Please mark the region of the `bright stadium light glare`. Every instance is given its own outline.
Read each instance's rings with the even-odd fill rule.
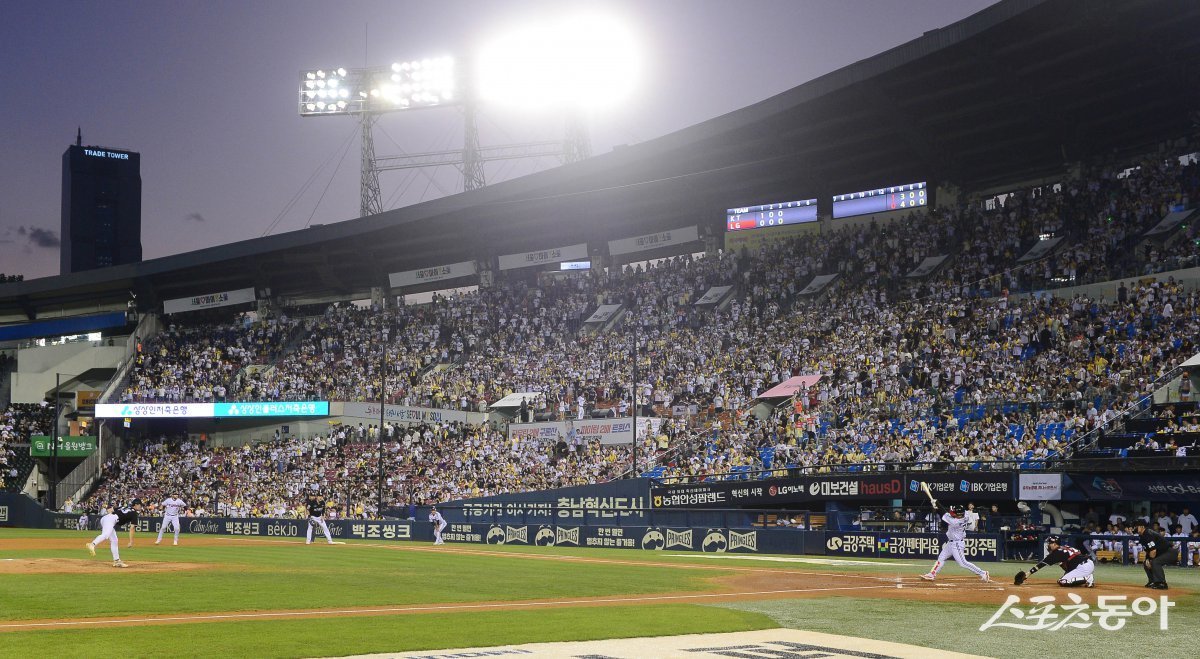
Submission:
[[[514,28],[487,43],[479,50],[476,71],[479,95],[487,101],[529,108],[563,107],[589,109],[600,109],[619,104],[631,94],[639,82],[641,56],[635,35],[627,25],[613,16],[587,13]]]
[[[453,96],[451,92],[457,83],[453,59],[446,55],[419,60],[399,61],[384,66],[360,69],[313,69],[300,72],[299,99],[300,114],[304,116],[312,115],[381,113],[403,109],[443,105]],[[322,107],[315,106],[317,101],[324,102]]]

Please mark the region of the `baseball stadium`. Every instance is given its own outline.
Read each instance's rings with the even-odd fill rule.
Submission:
[[[1200,2],[1177,0],[1001,0],[966,18],[761,101],[658,138],[593,155],[577,132],[555,146],[564,164],[486,185],[481,164],[498,155],[470,139],[471,103],[433,86],[450,61],[415,61],[373,69],[301,69],[294,112],[352,116],[362,124],[362,208],[358,218],[146,260],[104,261],[105,241],[63,235],[63,275],[0,279],[0,657],[913,657],[1186,657],[1200,636],[1200,357]],[[449,102],[467,109],[462,192],[383,211],[369,130],[380,112]],[[138,155],[76,143],[63,158],[92,158],[127,167]],[[67,268],[90,254],[99,267]]]

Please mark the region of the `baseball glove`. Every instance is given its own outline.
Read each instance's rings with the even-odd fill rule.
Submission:
[[[1029,576],[1023,571],[1019,571],[1014,578],[1014,585],[1020,585],[1024,583]]]

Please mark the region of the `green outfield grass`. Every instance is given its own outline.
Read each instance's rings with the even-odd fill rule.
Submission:
[[[122,547],[122,558],[132,564],[167,561],[203,564],[205,569],[155,572],[111,569],[107,545],[92,560],[82,546],[92,534],[62,531],[0,529],[0,558],[61,558],[94,561],[96,571],[79,574],[0,574],[0,623],[36,619],[69,619],[218,612],[428,605],[714,591],[712,579],[736,574],[734,567],[824,574],[861,573],[911,577],[928,569],[925,561],[867,561],[830,565],[819,557],[773,562],[725,554],[719,558],[693,553],[554,547],[454,545],[436,549],[427,543],[371,541],[332,546],[227,537],[215,545],[201,546],[185,535],[180,546],[153,546],[153,536],[141,535],[132,551]],[[1147,618],[1133,618],[1120,633],[1091,630],[1050,632],[978,631],[996,606],[917,602],[842,596],[715,605],[672,603],[526,610],[490,610],[279,620],[256,620],[10,632],[0,632],[0,657],[63,657],[119,653],[123,656],[312,656],[748,630],[780,626],[901,642],[992,656],[1079,656],[1113,649],[1115,642],[1134,656],[1171,655],[1181,650],[1180,640],[1200,635],[1200,597],[1172,591],[1171,630],[1163,633]],[[1135,567],[1099,566],[1096,576],[1104,583],[1142,584],[1145,575]],[[51,550],[15,549],[6,539],[39,538],[70,542],[73,548]],[[1169,571],[1172,586],[1200,593],[1200,569]],[[1008,580],[1020,567],[1016,564],[988,565],[997,579]],[[962,577],[966,572],[951,564],[945,575]],[[556,557],[561,560],[532,560],[528,555]]]
[[[110,656],[133,657],[187,656],[192,657],[308,657],[488,646],[536,642],[571,641],[755,630],[778,627],[770,617],[757,613],[693,605],[656,605],[637,607],[607,607],[527,611],[502,611],[386,617],[367,617],[153,626],[40,632],[0,633],[0,656],[57,658]]]
[[[163,612],[180,613],[241,610],[261,610],[490,601],[508,601],[709,590],[713,587],[704,580],[715,575],[649,566],[543,561],[533,561],[500,553],[484,557],[450,551],[399,551],[403,548],[430,544],[396,543],[386,546],[352,542],[336,546],[295,542],[277,543],[232,539],[219,546],[189,546],[186,536],[180,546],[153,546],[153,540],[142,537],[132,549],[121,548],[122,559],[129,563],[166,561],[209,564],[210,568],[163,573],[112,569],[108,545],[97,548],[96,574],[9,574],[0,579],[0,616],[8,620],[101,615],[113,616]],[[0,530],[0,558],[90,558],[83,546],[90,536],[73,532],[20,532],[20,537],[78,537],[78,550],[3,550],[3,540],[15,532]]]

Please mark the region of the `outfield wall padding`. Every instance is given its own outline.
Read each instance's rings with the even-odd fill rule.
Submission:
[[[448,524],[442,536],[447,543],[540,546],[593,547],[623,549],[836,556],[840,557],[933,559],[942,546],[939,536],[934,534],[904,533],[809,531],[782,528],[752,529],[623,525],[463,523]],[[183,534],[241,536],[296,541],[305,537],[308,525],[305,519],[182,518]],[[432,524],[425,521],[403,521],[329,520],[328,525],[334,540],[429,541],[434,539]],[[972,560],[993,561],[1003,556],[1002,540],[998,535],[974,534],[968,541],[967,554]],[[75,529],[79,519],[76,515],[50,514],[53,528]],[[160,516],[140,519],[138,531],[156,535],[161,523]],[[325,542],[319,530],[314,530],[314,542]]]

